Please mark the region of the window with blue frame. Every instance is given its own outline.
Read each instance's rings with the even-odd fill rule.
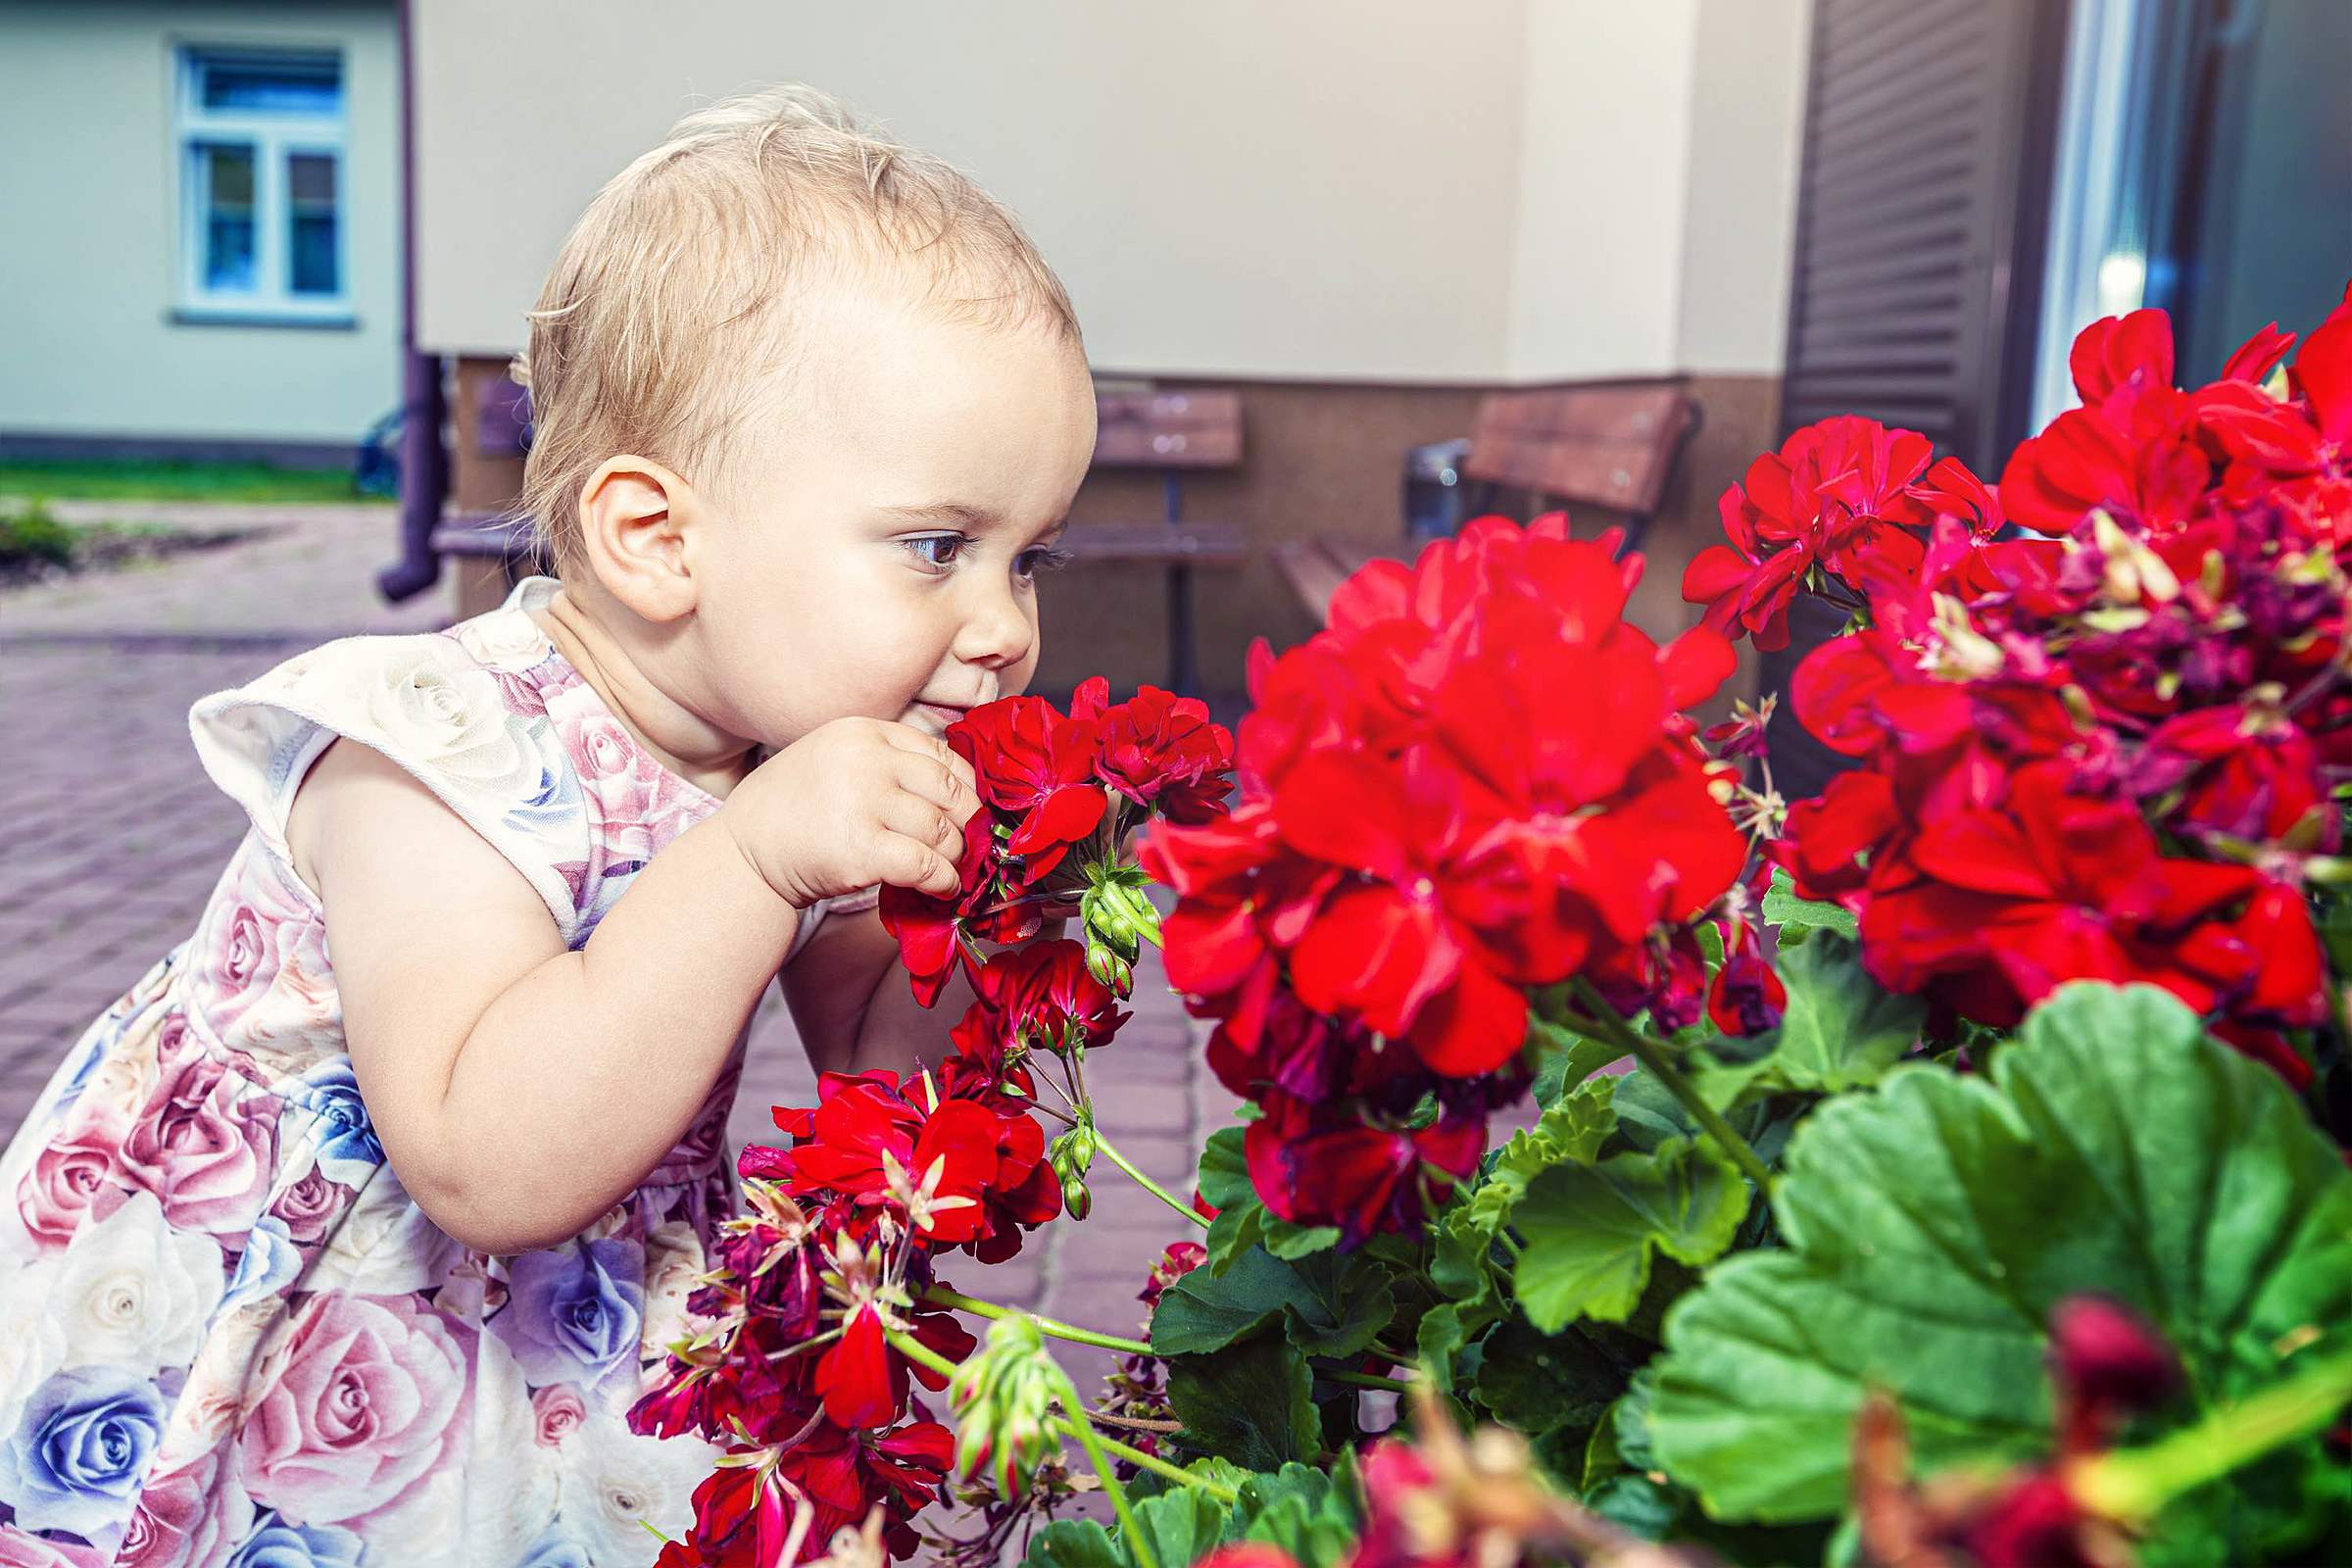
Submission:
[[[342,60],[336,52],[188,47],[180,50],[176,133],[182,191],[180,315],[191,318],[331,322],[350,318],[346,251],[345,99]]]

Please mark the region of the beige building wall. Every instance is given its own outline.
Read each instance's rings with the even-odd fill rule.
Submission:
[[[1810,0],[1200,0],[1181,8],[1062,0],[896,0],[885,6],[706,0],[642,28],[623,0],[413,0],[419,72],[419,331],[424,346],[461,357],[461,411],[503,371],[555,247],[594,189],[693,105],[750,84],[803,78],[840,93],[909,140],[972,170],[1022,217],[1072,291],[1099,374],[1239,388],[1247,433],[1242,466],[1186,478],[1187,514],[1238,523],[1254,548],[1248,565],[1198,583],[1203,674],[1212,689],[1237,690],[1250,638],[1296,641],[1313,624],[1271,564],[1270,547],[1311,533],[1396,542],[1403,448],[1465,433],[1483,387],[1689,373],[1705,417],[1647,538],[1651,562],[1636,612],[1661,634],[1690,618],[1675,590],[1685,560],[1719,532],[1714,498],[1773,438]],[[1165,678],[1164,588],[1156,568],[1103,564],[1074,568],[1046,587],[1045,690],[1100,671],[1119,686]],[[1148,471],[1091,475],[1072,511],[1081,522],[1156,517],[1159,483]],[[474,454],[458,418],[460,505],[490,508],[512,501],[518,465]],[[1580,527],[1612,520],[1580,508]]]
[[[0,249],[0,434],[350,443],[399,401],[398,68],[394,12],[390,3],[221,3],[104,0],[0,6],[0,203],[10,234]],[[181,323],[174,320],[180,249],[178,155],[173,136],[174,49],[183,44],[334,45],[343,51],[348,126],[345,216],[356,324],[339,327]]]
[[[1711,346],[1720,322],[1784,312],[1787,239],[1750,217],[1793,189],[1794,128],[1757,137],[1750,122],[1786,120],[1800,97],[1805,0],[1202,0],[1178,8],[1062,0],[909,0],[870,7],[728,0],[672,8],[651,28],[632,0],[417,0],[420,341],[444,353],[510,353],[560,237],[596,188],[690,106],[752,84],[802,78],[840,93],[912,142],[972,170],[1021,216],[1072,291],[1097,368],[1108,372],[1318,381],[1479,383],[1658,373],[1682,368],[1686,254],[1708,270],[1709,302],[1696,330]],[[1773,368],[1775,357],[1739,338],[1709,368]],[[1700,185],[1740,205],[1732,229],[1693,203]]]

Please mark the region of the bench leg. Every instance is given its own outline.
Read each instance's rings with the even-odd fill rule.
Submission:
[[[1199,696],[1200,676],[1198,666],[1192,592],[1192,569],[1185,565],[1171,565],[1167,573],[1167,614],[1170,648],[1169,690],[1180,696]]]

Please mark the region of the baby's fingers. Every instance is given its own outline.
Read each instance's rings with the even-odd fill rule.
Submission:
[[[956,765],[951,769],[936,756],[902,751],[894,776],[902,789],[947,814],[958,831],[983,806],[972,784],[968,765],[949,752],[945,759]]]
[[[916,794],[895,792],[885,796],[879,804],[876,814],[878,822],[887,832],[927,845],[954,863],[960,861],[964,845],[963,819]]]
[[[937,850],[915,838],[895,832],[885,833],[877,849],[879,880],[888,884],[917,891],[939,898],[952,898],[960,890],[961,880],[956,864]]]

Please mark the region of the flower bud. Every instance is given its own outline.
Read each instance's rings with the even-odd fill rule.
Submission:
[[[1098,982],[1123,998],[1131,993],[1133,984],[1131,963],[1110,948],[1097,941],[1089,943],[1086,952],[1086,962],[1089,973]]]
[[[985,1478],[1006,1501],[1016,1498],[1039,1464],[1058,1449],[1049,1420],[1059,1378],[1032,1317],[1015,1313],[993,1323],[984,1346],[960,1364],[950,1383],[950,1396],[959,1426],[956,1454],[958,1473],[973,1479]]]
[[[1091,1193],[1083,1178],[1074,1172],[1062,1178],[1061,1187],[1064,1208],[1072,1219],[1083,1222],[1091,1212]]]

